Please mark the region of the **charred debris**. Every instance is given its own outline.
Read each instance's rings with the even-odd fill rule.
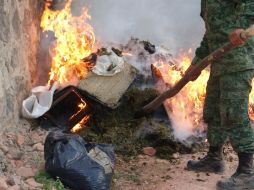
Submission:
[[[48,130],[52,130],[52,127],[71,133],[78,133],[87,141],[97,143],[105,143],[114,145],[116,153],[129,157],[137,155],[141,153],[144,147],[152,147],[156,149],[158,157],[169,159],[175,152],[190,153],[201,147],[199,143],[190,145],[186,143],[182,143],[175,139],[170,124],[167,114],[163,106],[155,112],[143,118],[135,118],[135,113],[143,106],[159,94],[154,88],[154,80],[149,63],[154,55],[163,59],[165,55],[156,54],[156,47],[149,42],[136,39],[131,39],[126,46],[118,46],[118,48],[102,48],[82,61],[87,62],[92,66],[96,64],[98,56],[109,55],[113,52],[121,58],[125,52],[136,53],[136,58],[141,63],[140,68],[135,68],[129,64],[124,69],[125,74],[119,76],[124,81],[130,82],[123,82],[115,76],[106,78],[96,77],[94,76],[86,82],[81,83],[78,87],[70,86],[58,91],[54,95],[54,100],[51,108],[48,112],[38,119],[41,127]],[[114,84],[125,86],[123,88],[114,90]],[[114,65],[109,65],[108,70],[114,69]],[[112,100],[105,99],[108,96]],[[129,57],[131,62],[133,58]]]

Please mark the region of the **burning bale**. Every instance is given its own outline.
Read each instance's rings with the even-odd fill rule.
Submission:
[[[52,40],[49,46],[49,53],[51,61],[51,65],[48,82],[48,87],[52,86],[55,82],[59,82],[59,87],[54,95],[52,105],[50,110],[40,118],[41,126],[57,127],[70,135],[70,133],[77,133],[89,142],[113,144],[117,153],[128,156],[132,155],[136,155],[142,152],[143,147],[153,147],[156,151],[156,155],[165,158],[170,159],[172,154],[176,152],[187,152],[191,151],[191,146],[179,142],[180,138],[176,139],[170,126],[174,121],[174,115],[170,115],[171,119],[171,124],[163,106],[160,111],[145,118],[139,119],[134,119],[134,113],[157,95],[152,79],[151,70],[151,65],[156,62],[160,63],[164,63],[171,66],[177,63],[167,48],[160,46],[156,46],[146,41],[141,41],[137,39],[131,39],[127,45],[117,45],[113,48],[109,46],[106,48],[99,48],[95,41],[95,37],[92,26],[87,23],[90,18],[87,8],[82,8],[81,14],[72,15],[73,4],[71,0],[65,1],[48,1],[41,21],[41,26],[45,36],[51,35],[48,39]],[[166,104],[166,108],[174,109],[174,104]],[[173,68],[172,77],[175,71],[181,73],[180,69]]]
[[[93,72],[88,73],[85,79],[82,79],[79,83],[78,87],[84,91],[88,92],[91,95],[95,97],[109,107],[114,108],[118,105],[120,99],[129,87],[134,80],[137,72],[136,69],[125,61],[119,51],[118,52],[119,55],[116,54],[116,49],[112,48],[112,50],[105,49],[102,54],[98,55],[96,64],[92,69]]]

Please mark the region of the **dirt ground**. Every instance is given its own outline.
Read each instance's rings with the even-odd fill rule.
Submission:
[[[130,158],[123,157],[118,155],[115,170],[115,174],[113,180],[112,190],[215,190],[216,181],[223,178],[229,177],[234,171],[237,165],[237,157],[230,147],[226,146],[224,150],[227,166],[226,172],[222,175],[218,175],[207,173],[197,173],[185,170],[186,163],[190,159],[198,159],[204,156],[206,152],[201,152],[194,154],[174,154],[173,159],[169,160],[163,160],[155,157],[151,157],[144,155],[140,155]],[[52,190],[56,188],[47,188],[34,180],[36,173],[44,168],[44,161],[43,157],[44,141],[46,134],[45,130],[38,129],[31,131],[30,125],[24,121],[18,131],[6,131],[4,136],[0,141],[0,156],[1,160],[0,165],[0,189],[7,190],[43,190],[48,189]],[[67,188],[57,188],[61,190],[66,189]]]
[[[185,169],[187,161],[191,159],[198,159],[204,156],[205,152],[189,155],[180,155],[176,154],[175,157],[177,159],[169,160],[163,160],[153,157],[141,155],[126,162],[119,158],[118,159],[114,181],[113,190],[216,190],[216,182],[222,178],[226,178],[231,176],[235,170],[237,166],[237,157],[230,147],[224,149],[225,154],[227,166],[226,172],[222,175],[218,175],[209,173],[197,173],[189,171]]]

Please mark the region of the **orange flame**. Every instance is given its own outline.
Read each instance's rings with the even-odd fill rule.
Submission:
[[[89,120],[91,116],[92,115],[86,115],[82,120],[71,129],[71,133],[77,133],[82,130],[85,126],[85,125]]]
[[[86,101],[85,103],[82,99],[82,103],[81,103],[78,105],[79,109],[77,112],[77,113],[74,114],[68,119],[71,120],[75,117],[80,113],[86,109],[87,107]]]
[[[52,56],[51,71],[50,70],[48,85],[52,84],[54,81],[58,81],[60,84],[71,83],[76,82],[86,76],[88,71],[88,66],[81,60],[88,56],[92,53],[94,42],[95,44],[95,36],[92,27],[87,22],[90,18],[87,8],[83,8],[81,16],[77,17],[72,16],[71,11],[71,6],[72,0],[68,0],[64,8],[65,9],[53,11],[54,10],[49,9],[49,4],[45,4],[45,9],[41,19],[41,26],[44,31],[53,31],[55,35],[56,39],[53,45],[51,52]]]
[[[193,129],[202,129],[205,125],[202,118],[204,101],[206,93],[206,87],[209,76],[209,70],[203,70],[201,74],[197,80],[193,82],[188,83],[176,96],[167,100],[164,104],[166,108],[170,113],[170,117],[174,126],[175,124],[175,130],[176,136],[185,138],[189,135],[193,134]],[[161,77],[163,78],[164,82],[172,86],[179,81],[182,77],[184,73],[191,63],[191,58],[192,50],[189,50],[187,54],[180,55],[179,64],[177,65],[170,65],[163,63],[157,63],[153,64],[160,70]],[[254,120],[254,90],[250,93],[249,106],[249,115],[252,121]],[[160,85],[158,90],[161,92],[165,90],[165,86],[163,90]],[[254,79],[251,84],[254,85]]]

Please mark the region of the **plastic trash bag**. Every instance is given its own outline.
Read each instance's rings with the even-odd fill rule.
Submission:
[[[63,184],[75,190],[109,190],[111,184],[113,173],[113,169],[115,162],[115,158],[112,146],[108,145],[99,144],[97,145],[85,142],[79,135],[73,134],[67,134],[60,131],[52,132],[47,136],[45,143],[45,147],[44,151],[45,155],[45,168],[48,173],[53,177],[59,177],[59,178]]]

